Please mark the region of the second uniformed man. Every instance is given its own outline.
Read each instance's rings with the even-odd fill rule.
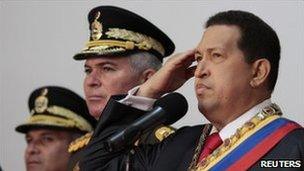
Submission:
[[[88,132],[91,132],[95,126],[96,120],[88,114],[88,110],[84,99],[72,91],[62,87],[54,86],[44,86],[33,91],[30,96],[28,103],[29,103],[30,115],[27,122],[16,127],[16,132],[24,133],[27,144],[24,157],[27,171],[66,171],[68,166],[69,157],[68,148],[70,142],[83,135]]]
[[[112,95],[125,94],[134,87],[144,82],[152,76],[162,65],[163,58],[168,56],[173,53],[175,46],[168,36],[153,24],[137,14],[121,8],[112,6],[100,6],[93,9],[89,12],[88,17],[90,32],[90,37],[89,41],[86,45],[84,50],[74,56],[74,60],[85,60],[84,68],[86,75],[83,84],[86,102],[91,115],[98,119],[100,118],[105,106]],[[141,137],[137,143],[152,144],[160,141],[174,131],[171,127],[162,126],[154,129]],[[88,144],[91,135],[89,134],[73,142],[70,146],[70,152],[75,154],[73,158],[79,158],[81,155],[80,149],[84,146],[79,146],[79,144]],[[147,110],[146,106],[137,106],[143,110]],[[133,103],[131,99],[128,103]]]

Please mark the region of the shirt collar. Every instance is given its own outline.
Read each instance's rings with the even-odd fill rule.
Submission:
[[[224,140],[228,138],[234,134],[238,128],[239,128],[253,117],[265,107],[270,105],[271,103],[271,98],[267,99],[253,107],[243,114],[241,115],[233,121],[228,124],[224,127],[222,129],[219,133],[220,136],[222,140]],[[216,132],[218,131],[216,129],[213,125],[211,132],[211,133]]]

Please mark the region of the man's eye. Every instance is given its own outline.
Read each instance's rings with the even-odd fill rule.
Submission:
[[[42,137],[42,142],[44,143],[48,143],[54,141],[54,138],[52,137],[45,136],[47,137]]]
[[[203,58],[203,56],[198,54],[195,55],[195,60],[198,62],[202,60]]]
[[[26,143],[29,144],[32,140],[32,138],[26,138]]]
[[[223,56],[219,53],[212,53],[212,57],[213,57],[217,58]]]
[[[87,75],[91,73],[91,69],[87,68],[84,69],[85,74],[87,74]]]
[[[103,69],[103,71],[109,72],[110,71],[114,71],[114,69],[110,67],[105,66],[101,69]]]

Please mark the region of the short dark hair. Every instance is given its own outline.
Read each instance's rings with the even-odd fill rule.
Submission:
[[[251,13],[243,11],[235,10],[231,10],[229,11],[221,12],[209,18],[205,26],[207,28],[214,25],[233,25],[238,27],[241,32],[241,36],[238,45],[239,49],[244,53],[246,62],[251,63],[258,59],[265,58],[270,61],[271,67],[269,78],[269,90],[273,91],[277,80],[279,66],[280,54],[280,43],[277,35],[275,31],[266,23],[261,19],[255,15]]]

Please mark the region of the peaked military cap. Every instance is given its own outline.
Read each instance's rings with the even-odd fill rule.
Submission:
[[[68,89],[62,87],[52,86],[45,86],[47,87],[42,87],[35,90],[30,95],[28,103],[30,111],[30,116],[27,121],[27,122],[16,127],[16,131],[23,133],[27,133],[30,129],[37,128],[44,128],[61,129],[73,131],[78,132],[88,132],[92,131],[95,126],[97,122],[89,113],[84,99],[72,91]]]
[[[74,56],[74,59],[79,60],[94,56],[94,57],[111,56],[115,56],[140,51],[145,51],[154,54],[161,62],[164,57],[168,56],[173,53],[175,46],[169,37],[152,23],[140,16],[130,11],[118,7],[110,6],[100,6],[93,9],[89,12],[88,17],[90,33],[90,39],[83,50],[79,53]]]

